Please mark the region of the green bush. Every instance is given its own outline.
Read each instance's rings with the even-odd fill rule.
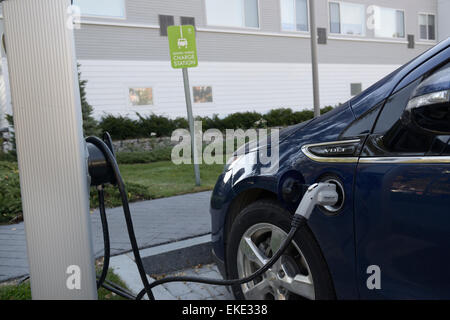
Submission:
[[[185,118],[181,117],[177,117],[177,118],[173,120],[173,125],[175,129],[182,128],[186,129],[189,128],[188,120]]]
[[[287,126],[294,124],[295,124],[292,109],[288,108],[282,108],[278,109],[273,109],[267,113],[263,116],[267,123],[266,123],[268,127]]]
[[[290,108],[282,108],[278,109],[273,109],[264,115],[257,112],[241,112],[233,113],[221,119],[216,113],[212,117],[206,116],[204,117],[198,116],[194,119],[202,122],[202,129],[205,131],[209,129],[217,129],[223,131],[226,129],[243,129],[267,127],[282,127],[291,125],[305,121],[313,118],[314,114],[312,110],[294,111]],[[166,136],[170,136],[174,130],[181,128],[188,129],[189,125],[187,119],[179,117],[175,119],[171,119],[153,114],[147,116],[143,116],[137,113],[138,120],[134,120],[127,117],[120,116],[116,117],[109,115],[102,118],[99,125],[102,131],[108,131],[114,140],[118,140],[142,138],[148,138],[154,135],[159,137]],[[322,114],[328,112],[334,108],[329,106],[321,109]]]
[[[17,161],[17,157],[15,153],[13,152],[4,152],[0,151],[0,161],[15,162]]]
[[[198,116],[194,119],[197,121],[201,121],[202,123],[202,128],[204,131],[215,128],[215,129],[224,130],[223,125],[221,121],[223,121],[217,116],[219,115],[215,114],[211,117],[207,117],[209,116],[202,117]]]
[[[314,116],[314,112],[311,110],[304,110],[302,111],[298,111],[293,113],[292,118],[293,116],[293,124],[303,122],[313,118]]]
[[[163,116],[159,116],[154,114],[144,117],[137,113],[136,113],[139,119],[138,123],[139,127],[139,132],[144,136],[150,137],[153,133],[158,137],[167,136],[171,136],[172,133],[176,128],[174,124],[174,121]]]
[[[256,123],[262,119],[262,115],[256,112],[237,112],[227,116],[221,120],[222,126],[222,130],[227,128],[234,129],[243,129],[245,130],[250,128],[254,128]]]
[[[327,106],[323,108],[321,108],[320,112],[321,110],[321,114],[324,114],[334,109],[335,108],[331,106]]]
[[[78,72],[78,76],[80,96],[82,112],[83,126],[83,131],[85,136],[97,136],[100,134],[97,119],[96,121],[92,115],[93,111],[93,107],[89,104],[86,98],[86,92],[85,88],[88,80],[81,80],[81,72]],[[78,64],[78,68],[81,66]]]
[[[7,223],[21,218],[22,212],[22,207],[20,189],[19,175],[16,163],[6,162],[0,162],[0,223]]]
[[[104,132],[106,131],[110,133],[112,139],[117,140],[121,140],[139,137],[144,137],[145,135],[139,130],[139,126],[138,121],[125,117],[121,116],[115,117],[111,115],[107,115],[101,119],[100,126],[101,130]]]

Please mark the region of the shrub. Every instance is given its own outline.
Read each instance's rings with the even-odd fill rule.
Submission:
[[[15,162],[17,161],[17,157],[15,153],[11,152],[4,152],[0,151],[0,161]]]
[[[172,132],[177,128],[174,125],[174,121],[167,118],[163,116],[159,116],[154,114],[146,117],[141,116],[139,113],[136,113],[139,119],[138,124],[139,128],[138,129],[140,133],[143,137],[150,137],[154,133],[157,137],[167,136],[171,136]]]
[[[293,113],[292,118],[293,116],[293,124],[303,122],[313,118],[314,116],[314,112],[311,110],[304,110],[302,111],[298,111]]]
[[[20,189],[19,175],[16,163],[4,162],[0,162],[0,223],[7,223],[13,220],[19,220],[22,215],[22,209]]]
[[[262,115],[256,112],[238,112],[229,115],[225,117],[222,121],[222,130],[227,128],[236,129],[244,129],[244,130],[255,127],[256,122],[262,119]]]
[[[278,109],[274,109],[263,115],[257,112],[240,112],[234,113],[220,119],[217,113],[210,117],[206,116],[204,117],[198,116],[194,119],[202,122],[202,129],[205,131],[213,128],[223,131],[226,129],[241,129],[246,130],[250,128],[273,127],[280,127],[287,126],[302,122],[313,118],[314,114],[312,110],[304,110],[295,112],[290,108],[282,108]],[[100,128],[104,131],[108,131],[114,140],[118,140],[142,138],[149,138],[154,134],[159,137],[164,136],[170,136],[175,129],[180,128],[189,129],[188,122],[186,118],[179,117],[175,119],[171,119],[153,114],[145,117],[137,113],[138,119],[136,120],[121,116],[116,117],[109,115],[103,117],[100,123]],[[322,114],[334,109],[330,105],[321,109]]]
[[[14,130],[9,129],[11,130],[10,131],[9,136],[10,134],[9,143],[10,143],[12,148],[10,149],[12,150],[7,153],[13,158],[11,159],[17,159],[16,142],[15,134]],[[6,117],[6,119],[10,127],[10,128],[14,128],[14,120],[12,115],[7,114]]]
[[[263,117],[267,122],[267,126],[270,127],[284,126],[288,126],[292,124],[295,124],[295,122],[292,109],[288,108],[282,108],[278,109],[273,109],[264,115]]]
[[[139,137],[143,137],[139,130],[138,122],[129,118],[121,116],[115,117],[111,115],[107,115],[101,119],[100,126],[101,130],[104,132],[106,131],[110,133],[112,139],[117,140],[121,140]]]
[[[321,114],[324,114],[334,109],[335,108],[331,106],[327,106],[323,108],[321,108],[320,112],[321,110]]]
[[[85,87],[87,83],[87,80],[81,80],[81,72],[78,72],[78,76],[80,95],[82,112],[83,126],[84,136],[94,136],[99,135],[99,131],[98,122],[92,117],[93,108],[87,101]],[[78,68],[80,66],[78,63]]]
[[[197,121],[201,121],[202,123],[202,129],[205,131],[209,129],[213,129],[213,128],[221,130],[223,129],[223,125],[221,121],[223,121],[217,116],[219,115],[215,114],[211,117],[207,116],[203,117],[198,116],[194,119]]]
[[[189,128],[188,120],[185,118],[181,117],[177,117],[177,118],[173,120],[173,125],[175,129],[182,128],[186,129]]]

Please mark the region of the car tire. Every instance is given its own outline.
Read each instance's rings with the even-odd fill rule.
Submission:
[[[274,266],[261,277],[247,284],[232,286],[231,288],[235,298],[240,300],[300,299],[305,298],[322,300],[335,299],[334,288],[328,268],[317,242],[308,226],[305,225],[298,230],[293,242],[286,252]],[[259,269],[263,260],[256,259],[259,264],[254,263],[254,259],[248,259],[248,256],[256,257],[252,254],[248,255],[248,242],[252,248],[258,247],[258,253],[263,253],[265,258],[270,258],[273,253],[271,248],[276,247],[276,244],[272,245],[272,238],[282,239],[280,235],[289,233],[292,215],[274,200],[260,200],[251,204],[241,211],[232,225],[226,250],[227,256],[227,267],[229,279],[241,278],[250,274]],[[294,279],[311,279],[296,283],[295,292],[289,291]],[[297,294],[300,291],[302,295]]]

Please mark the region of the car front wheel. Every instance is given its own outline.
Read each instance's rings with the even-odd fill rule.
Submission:
[[[308,227],[305,226],[298,230],[294,240],[279,260],[263,275],[248,283],[231,287],[236,299],[259,300],[283,300],[314,299],[335,299],[335,294],[327,266],[317,243]],[[231,278],[241,278],[249,276],[264,265],[278,249],[290,230],[291,214],[273,200],[260,200],[245,208],[234,221],[228,238],[227,253],[227,267]]]

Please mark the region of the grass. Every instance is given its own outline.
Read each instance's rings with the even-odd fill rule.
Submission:
[[[200,165],[201,186],[195,186],[194,166],[184,164],[176,165],[169,161],[156,162],[145,164],[135,164],[131,165],[125,164],[119,166],[123,177],[126,182],[132,182],[147,187],[152,198],[159,198],[200,191],[211,190],[214,186],[218,177],[223,170],[223,164],[204,165]]]
[[[27,281],[20,284],[16,284],[0,285],[0,300],[31,300],[31,294],[30,283],[31,282]],[[103,288],[98,289],[98,299],[101,300],[125,300],[125,299],[115,294],[114,294]],[[113,282],[123,288],[128,289],[125,284],[120,278],[120,277],[113,272],[110,268],[107,277],[108,280]],[[97,271],[100,272],[100,270]]]

